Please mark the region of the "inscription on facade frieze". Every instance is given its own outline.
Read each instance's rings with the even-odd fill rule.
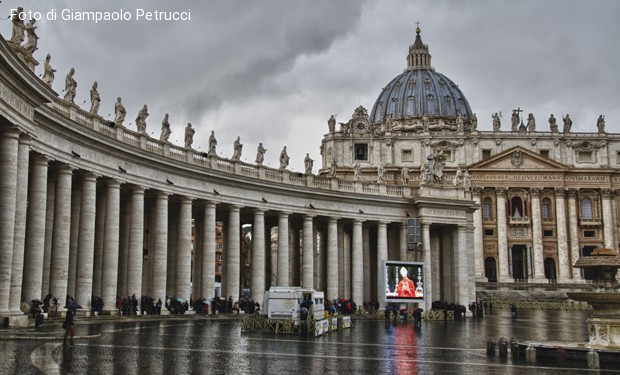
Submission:
[[[18,97],[6,86],[0,82],[0,98],[10,106],[27,117],[31,119],[34,117],[34,108]]]
[[[479,180],[477,181],[486,180],[491,180],[496,181],[500,180],[509,181],[563,181],[563,177],[560,175],[525,175],[493,174],[477,174],[473,176],[473,180]]]
[[[423,210],[423,214],[431,216],[449,217],[452,218],[456,217],[461,218],[465,218],[467,214],[463,211],[446,209],[434,208],[426,208],[424,209]]]
[[[568,181],[573,181],[592,182],[609,182],[610,180],[609,176],[567,176],[565,179]]]

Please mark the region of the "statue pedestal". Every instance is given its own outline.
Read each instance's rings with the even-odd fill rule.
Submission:
[[[13,44],[9,42],[8,43],[9,45],[17,56],[27,65],[30,70],[34,73],[35,71],[36,66],[39,65],[38,61],[32,57],[32,55],[27,52],[26,51],[22,46]]]
[[[589,335],[589,346],[596,348],[601,348],[620,349],[620,293],[608,291],[610,292],[581,292],[567,293],[568,297],[576,301],[589,303],[593,308],[593,315],[587,320]]]

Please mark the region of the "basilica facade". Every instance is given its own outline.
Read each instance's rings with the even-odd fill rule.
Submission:
[[[537,126],[532,118],[524,124],[519,111],[506,130],[498,119],[492,131],[479,131],[475,113],[456,84],[432,68],[430,54],[418,31],[408,53],[406,69],[383,89],[370,112],[360,105],[345,124],[330,118],[322,144],[322,166],[318,175],[293,173],[284,166],[276,169],[192,149],[194,130],[188,123],[184,146],[168,142],[163,122],[161,137],[153,138],[143,131],[132,131],[123,124],[125,110],[118,98],[114,122],[100,117],[98,94],[88,110],[74,103],[76,85],[70,71],[59,98],[59,85],[48,75],[49,57],[42,68],[32,56],[33,51],[18,35],[0,42],[0,315],[10,324],[23,324],[22,304],[51,294],[63,302],[70,295],[87,310],[93,296],[104,300],[104,313],[116,314],[115,301],[118,296],[148,296],[158,298],[210,299],[217,295],[261,300],[269,285],[294,286],[324,290],[327,299],[346,298],[358,303],[377,301],[384,307],[383,261],[414,261],[424,263],[424,308],[429,309],[432,301],[444,300],[466,305],[476,300],[480,290],[529,286],[561,290],[585,286],[585,276],[571,266],[577,257],[597,247],[618,248],[618,204],[615,192],[619,183],[620,135],[606,133],[603,122],[593,133],[572,133],[566,115],[564,128]],[[251,244],[243,233],[251,229]]]

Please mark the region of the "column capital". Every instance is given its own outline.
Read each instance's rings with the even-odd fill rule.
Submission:
[[[530,193],[532,197],[536,197],[539,198],[542,191],[542,189],[537,187],[533,187],[531,188],[530,189]]]
[[[578,193],[578,189],[572,188],[571,188],[567,189],[567,190],[569,198],[571,198],[575,199],[577,197]]]
[[[143,187],[139,185],[135,185],[131,187],[131,189],[132,193],[137,194],[144,194],[146,189]]]
[[[317,215],[304,214],[303,216],[303,220],[306,221],[312,221],[316,216]]]
[[[281,211],[279,211],[278,214],[279,218],[289,218],[287,217],[291,214],[289,212]]]
[[[558,187],[556,188],[555,189],[555,194],[556,198],[561,198],[565,197],[566,192],[566,188],[562,187]]]
[[[93,172],[88,171],[84,171],[82,174],[82,177],[84,181],[96,181],[98,177],[98,175]]]
[[[75,168],[72,166],[66,164],[62,164],[57,167],[57,173],[60,174],[66,174],[64,175],[70,174],[68,175],[72,174]]]
[[[253,209],[253,212],[256,214],[264,215],[264,214],[267,210],[263,208],[261,208],[257,207]]]
[[[37,165],[42,166],[46,166],[49,164],[50,160],[51,159],[46,156],[41,154],[34,154],[31,158],[32,161]]]
[[[614,196],[615,190],[613,189],[601,189],[601,193],[602,197],[606,198],[610,198]]]
[[[158,190],[156,193],[156,197],[159,199],[168,199],[168,198],[170,195],[170,193],[164,191]]]
[[[496,195],[502,197],[506,197],[507,193],[507,189],[506,188],[500,187],[495,189],[496,193]]]
[[[479,187],[474,187],[471,189],[473,197],[480,197],[483,189]]]
[[[108,188],[120,189],[121,183],[121,182],[115,179],[110,178],[107,180],[107,184]]]

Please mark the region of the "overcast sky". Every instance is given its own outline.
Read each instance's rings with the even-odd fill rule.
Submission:
[[[487,0],[441,1],[383,0],[310,0],[302,1],[266,0],[175,0],[48,0],[8,1],[0,3],[4,21],[0,23],[0,32],[6,39],[11,36],[10,9],[19,5],[42,14],[38,22],[39,48],[34,55],[41,63],[36,74],[41,73],[46,53],[52,54],[52,65],[57,71],[53,88],[62,96],[65,75],[73,66],[78,87],[76,101],[87,111],[90,107],[89,90],[94,80],[98,81],[102,101],[100,115],[113,114],[114,100],[120,95],[128,113],[125,125],[135,131],[135,117],[143,104],[148,104],[147,132],[158,139],[164,114],[169,112],[173,143],[183,145],[183,130],[188,121],[197,129],[193,147],[206,151],[208,136],[213,129],[218,140],[217,153],[230,158],[237,135],[244,145],[242,159],[253,164],[259,141],[268,149],[264,164],[279,167],[278,154],[286,144],[293,171],[303,171],[303,158],[307,152],[315,161],[315,174],[321,164],[319,148],[330,114],[336,114],[338,121],[347,122],[359,104],[370,110],[382,88],[405,68],[408,47],[415,39],[416,20],[420,22],[422,41],[429,46],[434,68],[458,84],[479,120],[479,130],[491,130],[491,113],[503,112],[502,130],[508,129],[511,109],[519,107],[535,115],[539,130],[548,130],[547,119],[552,112],[559,121],[566,112],[571,115],[574,131],[595,131],[598,114],[605,114],[607,131],[620,133],[620,21],[620,0],[536,0],[514,1]],[[63,9],[72,10],[71,14],[87,11],[128,12],[132,20],[104,22],[61,20]],[[191,21],[136,20],[138,9],[189,12]],[[55,8],[57,20],[44,19]]]

